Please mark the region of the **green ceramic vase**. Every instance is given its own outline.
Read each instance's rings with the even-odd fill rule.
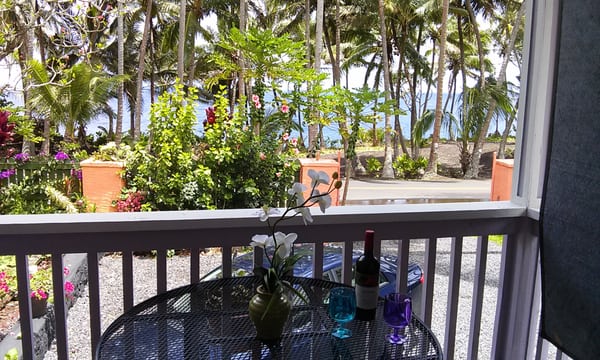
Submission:
[[[249,316],[256,329],[257,335],[257,339],[268,342],[280,339],[282,335],[284,327],[290,313],[291,308],[291,304],[287,295],[282,291],[274,294],[266,292],[262,286],[259,286],[256,293],[249,302]],[[274,301],[265,316],[263,316],[271,299],[275,295]]]

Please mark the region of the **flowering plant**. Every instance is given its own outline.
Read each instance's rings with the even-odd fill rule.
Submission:
[[[40,300],[45,299],[53,300],[50,295],[52,287],[52,271],[50,267],[47,267],[32,265],[31,271],[29,276],[30,290],[31,290],[30,297]],[[11,298],[17,297],[17,279],[15,271],[14,261],[12,258],[7,265],[4,260],[0,261],[3,265],[0,271],[0,291]],[[69,281],[65,281],[64,286],[64,290],[67,298],[71,298],[74,291],[74,285]],[[64,276],[68,275],[70,271],[66,266],[63,270]],[[6,260],[7,257],[2,257]]]
[[[35,298],[39,300],[46,299],[52,300],[50,294],[52,287],[52,273],[51,268],[39,267],[29,275],[30,281],[30,288],[31,292],[30,296],[32,299]],[[65,281],[64,288],[66,297],[71,297],[74,290],[74,285],[69,281]],[[63,270],[65,276],[69,274],[69,270],[66,266]]]
[[[332,175],[334,181],[330,183],[329,176],[324,172],[311,169],[307,172],[311,179],[310,194],[305,200],[304,193],[307,189],[306,185],[296,182],[288,192],[292,197],[291,201],[293,205],[287,207],[282,214],[273,220],[271,216],[279,213],[278,209],[264,207],[260,214],[260,220],[267,223],[268,234],[254,234],[250,246],[263,248],[270,268],[258,267],[254,268],[254,274],[260,278],[263,286],[267,292],[274,293],[282,290],[283,285],[295,292],[297,291],[286,282],[281,280],[284,275],[292,270],[296,262],[300,259],[302,255],[292,255],[293,242],[298,238],[296,233],[287,234],[277,231],[277,225],[281,222],[300,214],[303,218],[305,225],[313,221],[309,207],[318,204],[323,214],[331,203],[331,193],[341,187],[342,183],[338,179],[338,173]],[[329,186],[326,191],[321,192],[317,189],[322,183]],[[270,303],[265,312],[269,311]]]

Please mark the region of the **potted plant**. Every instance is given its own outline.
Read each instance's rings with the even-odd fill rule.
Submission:
[[[261,267],[256,267],[253,272],[260,280],[260,285],[257,289],[249,304],[249,316],[257,331],[257,339],[267,342],[275,341],[281,337],[283,329],[291,309],[291,303],[285,291],[284,287],[294,292],[303,299],[302,295],[282,278],[291,271],[295,263],[300,259],[300,255],[292,254],[293,244],[297,238],[297,233],[285,234],[277,230],[277,225],[283,221],[299,215],[303,218],[305,224],[312,222],[310,207],[317,204],[323,213],[331,204],[331,193],[341,187],[342,183],[338,179],[338,173],[333,174],[331,184],[328,173],[311,169],[307,172],[312,181],[309,188],[300,183],[295,183],[288,192],[291,196],[291,204],[279,215],[280,210],[264,207],[260,213],[260,220],[267,223],[268,234],[254,234],[250,246],[262,248],[268,261],[267,268]],[[320,184],[328,186],[326,190],[322,192],[317,189]],[[305,198],[304,193],[308,190],[309,196]]]
[[[53,303],[52,288],[52,269],[42,261],[37,265],[32,265],[30,268],[29,283],[33,317],[39,317],[46,314],[48,302]],[[15,299],[17,295],[17,278],[14,270],[14,266],[7,266],[4,271],[0,271],[0,292],[5,298]],[[72,298],[74,290],[74,285],[69,281],[65,281],[64,285],[65,297]],[[65,276],[69,274],[69,270],[66,266],[63,271]]]
[[[92,157],[80,163],[83,177],[83,193],[89,203],[95,204],[95,212],[112,212],[116,210],[112,203],[120,198],[121,190],[125,184],[121,174],[125,167],[125,161],[131,150],[128,145],[123,145],[117,146],[113,141],[100,147],[98,151],[94,153]]]
[[[42,316],[46,313],[48,302],[53,303],[53,297],[51,292],[52,288],[52,269],[49,267],[37,265],[30,268],[30,293],[33,318]],[[71,297],[74,290],[74,286],[71,282],[67,281],[64,284],[64,289],[66,297]],[[65,276],[69,274],[69,270],[66,266],[63,270]]]

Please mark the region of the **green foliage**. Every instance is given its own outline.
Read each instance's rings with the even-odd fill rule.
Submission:
[[[229,114],[229,104],[224,92],[216,95],[214,106],[207,110],[204,137],[198,140],[192,132],[196,117],[193,106],[196,100],[195,89],[189,87],[186,95],[179,84],[172,93],[163,94],[153,106],[150,121],[151,140],[150,144],[138,143],[132,156],[126,161],[126,178],[128,188],[142,193],[145,198],[140,210],[170,210],[228,208],[255,208],[264,205],[281,205],[287,198],[287,189],[294,179],[299,165],[294,160],[296,150],[288,136],[278,133],[256,135],[248,125],[248,115],[244,107],[238,106],[233,114]]]
[[[381,162],[376,158],[375,157],[371,157],[367,159],[367,164],[366,169],[369,175],[373,176],[378,177],[383,167]]]
[[[428,160],[424,157],[420,157],[416,160],[414,160],[406,154],[404,154],[395,160],[392,165],[398,178],[411,179],[417,179],[422,177],[428,164]]]
[[[3,175],[0,181],[0,214],[35,214],[50,213],[83,212],[85,208],[85,202],[81,196],[80,170],[75,162],[62,158],[67,155],[59,152],[56,156],[31,158],[18,154],[20,160],[8,159],[0,163],[0,169]]]
[[[111,142],[100,146],[98,150],[92,154],[94,159],[104,161],[125,161],[128,157],[132,155],[132,151],[130,145],[122,144],[117,146],[115,142]]]
[[[196,122],[194,106],[197,98],[195,88],[189,88],[185,94],[182,84],[177,84],[172,92],[165,92],[160,96],[158,101],[152,105],[151,110],[149,130],[152,138],[151,142],[142,141],[138,142],[131,156],[126,163],[126,179],[128,187],[138,189],[146,194],[147,210],[175,210],[198,209],[211,207],[212,200],[210,194],[206,189],[212,188],[213,184],[210,176],[211,170],[198,163],[195,159],[193,151],[197,141],[192,130]]]
[[[246,113],[244,108],[238,106],[232,115],[228,113],[229,106],[224,91],[216,96],[214,107],[210,109],[214,114],[211,121],[207,121],[205,125],[205,133],[199,156],[202,163],[205,167],[211,169],[211,175],[214,186],[211,193],[215,208],[256,208],[264,205],[273,206],[283,204],[287,198],[287,190],[294,179],[298,169],[298,164],[294,161],[296,150],[293,140],[285,134],[274,133],[257,135],[247,126]]]

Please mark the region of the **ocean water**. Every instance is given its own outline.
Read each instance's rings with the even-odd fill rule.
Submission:
[[[142,132],[147,131],[149,123],[150,105],[150,90],[146,87],[143,91],[142,118],[141,122]],[[205,111],[212,103],[198,102],[196,106],[196,112],[198,121],[194,127],[194,132],[201,137],[203,133],[203,122],[206,118]],[[94,134],[103,128],[107,129],[109,122],[107,116],[101,115],[91,121],[86,128],[87,134]],[[333,123],[323,128],[323,136],[326,143],[337,142],[341,139],[337,123]],[[404,137],[409,138],[410,116],[406,110],[407,106],[403,106],[404,110],[406,114],[400,116],[400,122]],[[130,127],[130,110],[127,102],[124,107],[123,124],[123,132],[129,131]],[[14,93],[8,93],[8,99],[16,104],[23,104],[22,98]],[[497,120],[498,124],[498,131],[503,133],[505,125],[505,120],[501,118]],[[380,119],[377,123],[377,128],[383,128],[385,122],[384,115],[380,113]],[[435,109],[435,99],[432,95],[428,102],[428,109]],[[117,103],[116,99],[112,99],[109,104],[116,113],[117,107]],[[449,138],[448,129],[444,128],[441,131],[441,138]],[[489,133],[494,132],[496,128],[496,120],[493,120],[490,126]],[[362,124],[362,127],[367,130],[373,129],[371,124]],[[307,139],[307,126],[303,125],[304,139]],[[425,137],[430,136],[432,132],[432,129],[425,133]],[[298,132],[292,132],[291,137],[298,137]],[[394,116],[391,116],[392,128],[394,125]],[[294,121],[297,122],[297,117],[294,117]],[[155,101],[159,97],[155,95]],[[459,107],[455,105],[455,110]]]

